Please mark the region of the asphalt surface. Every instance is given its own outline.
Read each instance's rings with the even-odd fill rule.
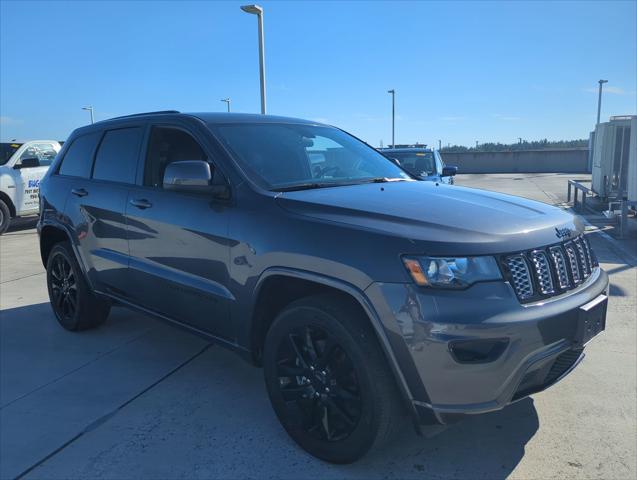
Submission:
[[[50,310],[33,221],[23,222],[0,239],[0,478],[123,478],[414,478],[521,479],[578,478],[637,479],[637,380],[637,255],[628,243],[616,242],[591,224],[589,238],[611,282],[607,331],[588,346],[586,359],[572,374],[552,388],[496,413],[473,417],[445,429],[431,431],[428,438],[417,437],[409,428],[394,443],[378,455],[348,466],[335,466],[318,461],[297,448],[279,425],[269,405],[260,370],[252,367],[228,351],[137,313],[115,307],[107,323],[97,330],[75,334],[58,327]],[[565,201],[566,176],[549,174],[517,175],[460,175],[456,183],[513,193],[557,205]]]

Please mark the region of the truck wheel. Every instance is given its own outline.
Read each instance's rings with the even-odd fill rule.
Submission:
[[[47,283],[50,302],[54,313],[61,326],[70,331],[84,330],[96,327],[105,321],[110,311],[110,305],[104,300],[98,297],[92,292],[85,279],[68,242],[62,242],[55,245],[50,252],[47,263]]]
[[[337,295],[329,294],[310,297],[293,302],[277,316],[266,336],[263,359],[266,387],[275,412],[287,433],[307,452],[328,462],[344,464],[354,462],[370,451],[382,445],[391,435],[393,428],[404,415],[396,385],[384,355],[366,316],[353,305]]]
[[[11,218],[10,211],[8,207],[4,201],[0,199],[0,235],[6,232],[10,224]]]

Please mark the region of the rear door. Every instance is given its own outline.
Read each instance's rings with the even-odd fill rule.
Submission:
[[[126,297],[126,277],[129,253],[125,219],[124,215],[129,189],[135,181],[139,154],[145,128],[145,124],[129,124],[124,126],[86,135],[91,138],[85,142],[92,143],[99,137],[99,142],[92,155],[88,146],[82,154],[89,159],[82,158],[77,173],[71,185],[65,208],[65,214],[72,226],[84,265],[93,286],[97,290]],[[67,160],[75,160],[73,156],[69,157],[80,138],[74,141],[62,162],[59,173],[63,175],[73,168]]]
[[[130,264],[130,293],[135,303],[161,314],[226,339],[233,339],[235,332],[229,322],[229,307],[234,298],[228,289],[229,275],[228,267],[230,243],[228,237],[229,218],[232,208],[230,204],[214,200],[209,193],[188,193],[164,190],[162,186],[164,170],[169,163],[188,160],[203,160],[210,163],[214,178],[219,180],[223,177],[215,161],[214,154],[205,143],[205,139],[183,125],[176,124],[155,124],[150,129],[143,174],[139,175],[138,186],[132,189],[126,207],[126,213],[129,232]]]

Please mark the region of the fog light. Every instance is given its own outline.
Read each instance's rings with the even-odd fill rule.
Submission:
[[[497,360],[506,349],[509,342],[509,338],[503,338],[499,339],[471,340],[461,340],[449,342],[449,349],[455,360],[460,363],[488,363]]]

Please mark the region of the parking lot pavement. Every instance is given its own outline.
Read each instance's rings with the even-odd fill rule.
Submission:
[[[607,332],[589,344],[585,361],[567,378],[548,390],[499,412],[473,417],[424,439],[405,429],[395,443],[376,456],[348,466],[333,466],[316,460],[298,449],[282,430],[269,404],[260,372],[231,353],[141,315],[116,308],[106,324],[97,330],[73,335],[57,326],[47,303],[45,281],[34,230],[28,225],[0,238],[0,478],[57,478],[470,478],[499,479],[591,478],[634,479],[637,475],[637,427],[636,423],[637,363],[636,349],[637,267],[632,258],[614,242],[590,229],[589,238],[611,280]],[[560,203],[558,187],[566,182],[547,174],[503,182],[498,176],[458,176],[458,183],[516,193],[550,203]]]
[[[567,180],[575,178],[580,179],[590,179],[590,174],[550,173],[537,173],[529,174],[521,173],[519,174],[461,174],[456,176],[456,184],[471,187],[497,191],[508,194],[517,195],[551,204],[566,202],[567,198]]]

